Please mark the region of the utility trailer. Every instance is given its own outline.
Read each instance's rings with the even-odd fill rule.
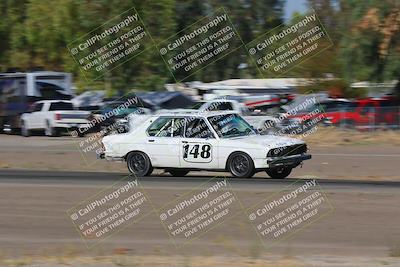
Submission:
[[[21,127],[21,115],[29,109],[29,108],[34,102],[42,100],[69,100],[73,97],[72,86],[72,76],[70,73],[47,71],[38,71],[34,72],[26,72],[0,73],[0,131],[8,133],[18,132]]]

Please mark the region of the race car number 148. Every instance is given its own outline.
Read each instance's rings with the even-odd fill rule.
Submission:
[[[192,143],[188,143],[190,144],[185,144],[183,147],[183,159],[188,162],[193,162],[204,163],[211,162],[212,158],[212,148],[210,144]]]

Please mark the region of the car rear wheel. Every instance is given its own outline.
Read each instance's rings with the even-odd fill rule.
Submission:
[[[292,168],[284,167],[280,167],[282,168],[275,168],[266,170],[266,172],[271,178],[276,179],[283,179],[290,175]]]
[[[60,135],[58,130],[50,125],[49,121],[46,122],[45,134],[46,136],[53,137],[58,136]]]
[[[149,158],[145,153],[141,152],[131,152],[127,155],[126,159],[128,170],[133,174],[140,177],[143,176],[147,176],[151,174],[153,170],[153,168],[151,162]]]
[[[245,153],[241,152],[236,152],[229,157],[227,166],[232,175],[239,178],[251,178],[255,173],[254,163],[251,157]]]
[[[179,177],[187,175],[189,172],[189,170],[181,169],[166,169],[167,172],[171,174],[171,175],[175,177]]]

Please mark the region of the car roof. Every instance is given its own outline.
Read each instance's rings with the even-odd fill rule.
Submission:
[[[234,99],[218,98],[216,98],[216,99],[204,101],[202,101],[206,103],[219,102],[228,102],[232,103],[236,103],[240,102]]]
[[[237,114],[237,112],[229,111],[220,111],[194,112],[193,111],[185,113],[184,111],[180,113],[168,112],[155,115],[154,117],[158,118],[159,117],[179,117],[177,118],[186,117],[194,117],[207,118],[212,116],[225,115]]]
[[[66,100],[42,100],[40,101],[35,102],[38,103],[52,103],[61,102],[65,102],[72,103],[72,101]]]

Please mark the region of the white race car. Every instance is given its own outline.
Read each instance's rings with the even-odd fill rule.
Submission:
[[[210,113],[186,114],[160,114],[149,118],[139,126],[127,133],[107,136],[102,139],[104,151],[99,157],[109,160],[126,161],[129,171],[138,176],[150,175],[154,167],[164,169],[174,176],[183,176],[192,170],[203,170],[230,171],[234,177],[252,177],[256,172],[265,170],[271,178],[285,178],[290,174],[292,169],[300,165],[302,161],[310,159],[312,155],[306,154],[307,146],[302,140],[270,135],[260,135],[238,114],[224,112]]]

